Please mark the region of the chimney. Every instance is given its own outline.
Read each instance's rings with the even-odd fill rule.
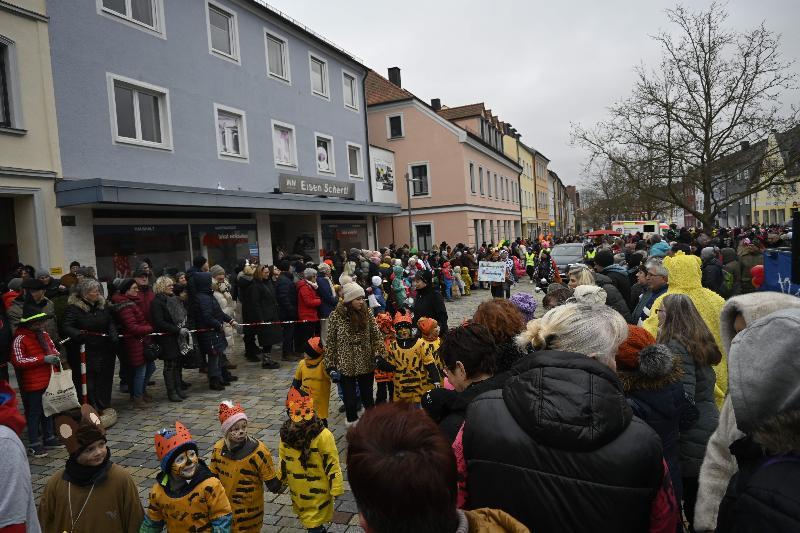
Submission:
[[[435,98],[431,100],[431,106],[433,110],[437,112],[441,110],[441,102],[439,98]]]
[[[750,148],[750,144],[749,141],[741,141],[740,144],[741,151],[745,151],[749,149]]]
[[[401,76],[399,67],[390,67],[388,70],[388,75],[389,81],[398,87],[402,87],[401,82]]]

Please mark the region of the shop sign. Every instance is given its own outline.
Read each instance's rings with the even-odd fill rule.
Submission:
[[[279,177],[279,190],[283,193],[287,193],[334,197],[350,199],[354,199],[355,195],[355,184],[351,183],[299,176],[281,174]]]
[[[63,269],[60,267],[51,267],[50,269],[50,273],[55,276],[61,276],[63,273]]]

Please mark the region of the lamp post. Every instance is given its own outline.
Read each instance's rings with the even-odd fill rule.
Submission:
[[[408,224],[409,228],[409,247],[414,249],[413,236],[412,211],[411,201],[412,195],[411,191],[412,183],[417,182],[424,181],[418,178],[414,178],[410,177],[408,173],[405,174],[405,179],[407,183]]]

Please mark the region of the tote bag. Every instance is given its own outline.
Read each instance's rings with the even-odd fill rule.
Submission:
[[[49,383],[42,397],[42,405],[45,416],[49,416],[76,408],[80,407],[76,390],[72,378],[72,370],[68,369],[65,371],[59,361],[59,370],[57,373],[51,365],[51,375]]]

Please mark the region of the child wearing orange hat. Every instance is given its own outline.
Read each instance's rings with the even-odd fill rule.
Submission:
[[[170,533],[188,533],[196,531],[230,532],[232,521],[232,510],[223,485],[199,457],[197,445],[192,439],[190,431],[177,420],[174,428],[164,428],[155,435],[155,447],[161,470],[150,492],[149,501],[139,533],[159,533],[165,528]]]
[[[317,415],[326,428],[328,426],[327,420],[329,413],[329,404],[331,389],[331,379],[323,364],[324,356],[324,349],[320,337],[313,337],[306,342],[304,358],[298,364],[291,387],[303,390],[313,397]]]
[[[264,486],[269,492],[278,493],[284,488],[276,473],[271,452],[263,442],[248,434],[248,417],[240,404],[225,400],[219,404],[219,417],[223,437],[214,445],[210,462],[210,471],[219,478],[229,499],[233,513],[232,532],[260,532],[263,525],[264,505]]]
[[[334,509],[334,498],[344,493],[343,479],[339,459],[339,455],[334,436],[322,423],[314,411],[314,400],[312,396],[297,388],[291,386],[287,399],[288,418],[280,429],[279,459],[280,461],[279,478],[289,486],[293,508],[303,526],[311,532],[326,532],[325,524],[332,520]]]
[[[417,327],[421,336],[417,343],[419,348],[423,353],[423,358],[430,358],[434,360],[440,376],[443,375],[443,363],[439,355],[439,348],[441,344],[440,333],[440,328],[436,320],[428,317],[423,317],[418,320]]]

